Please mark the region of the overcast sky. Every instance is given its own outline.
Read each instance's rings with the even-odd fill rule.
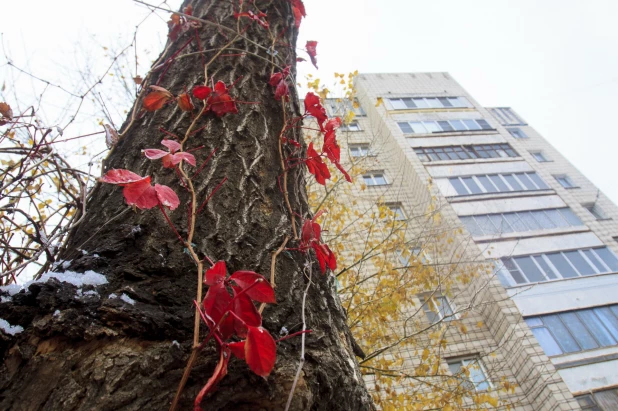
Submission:
[[[511,106],[609,196],[618,203],[618,186],[615,182],[617,142],[612,118],[618,119],[618,0],[590,0],[585,2],[572,0],[468,0],[353,0],[305,0],[308,17],[302,23],[299,45],[304,45],[306,40],[318,40],[318,77],[331,81],[334,72],[410,72],[447,71],[484,106]],[[86,44],[89,35],[96,35],[100,45],[130,43],[133,28],[147,13],[144,7],[127,0],[87,1],[67,0],[51,1],[32,0],[25,2],[3,1],[0,23],[4,46],[8,48],[15,63],[24,65],[43,76],[78,59],[75,43]],[[166,34],[165,20],[153,16],[141,29],[137,48],[150,50],[149,58],[155,59]],[[300,74],[315,73],[306,62]],[[94,58],[101,57],[99,49],[93,48]],[[0,56],[0,65],[6,61]]]

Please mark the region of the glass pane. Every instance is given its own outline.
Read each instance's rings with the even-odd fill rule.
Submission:
[[[454,375],[456,375],[460,373],[461,369],[461,362],[457,361],[458,362],[449,362],[448,365],[450,372]]]
[[[463,131],[467,130],[462,121],[458,120],[450,120],[450,123],[453,128],[458,131]]]
[[[450,178],[449,180],[452,185],[455,189],[458,195],[466,195],[469,193],[467,189],[459,179],[460,178]]]
[[[543,323],[541,319],[537,317],[528,317],[530,318],[525,318],[525,321],[529,327],[536,327],[543,326]]]
[[[554,266],[558,271],[563,278],[571,278],[579,276],[566,260],[560,253],[551,253],[546,255],[547,257]]]
[[[552,334],[564,352],[568,352],[567,353],[580,351],[581,349],[560,320],[557,315],[550,315],[546,316],[543,316],[542,319],[545,324]]]
[[[427,131],[422,122],[409,122],[409,124],[412,128],[414,133],[427,133]]]
[[[442,317],[453,315],[453,312],[449,303],[446,297],[437,297],[435,299],[438,306],[438,311]]]
[[[604,266],[595,253],[591,250],[583,250],[583,251],[586,256],[592,263],[599,273],[603,273],[607,272],[607,268]]]
[[[506,192],[510,191],[506,184],[504,182],[502,178],[498,175],[489,175],[489,177],[494,184],[499,190],[501,192]]]
[[[442,105],[437,98],[426,98],[425,100],[431,108],[442,108]]]
[[[365,184],[369,186],[372,185],[374,185],[374,183],[373,179],[371,175],[363,175],[363,179]]]
[[[529,230],[529,228],[524,224],[519,216],[515,213],[506,213],[508,214],[504,214],[504,216],[507,221],[516,232],[524,232]]]
[[[570,224],[565,219],[559,211],[560,210],[554,209],[550,209],[548,210],[544,210],[547,216],[557,228],[568,227]]]
[[[577,312],[577,314],[586,325],[595,337],[598,342],[603,346],[608,346],[615,345],[617,340],[613,337],[607,328],[603,324],[598,317],[594,314],[593,310],[582,310]]]
[[[480,215],[475,217],[475,219],[478,225],[483,232],[487,235],[495,235],[499,234],[498,230],[497,229],[493,224],[490,219],[489,216],[485,215]]]
[[[551,221],[544,211],[540,210],[534,210],[536,211],[531,211],[531,213],[536,221],[538,222],[543,229],[548,229],[555,228],[555,224]]]
[[[516,180],[513,175],[509,174],[505,174],[503,175],[502,175],[507,182],[512,188],[513,191],[519,191],[523,190],[523,188]]]
[[[563,322],[567,327],[580,346],[583,350],[598,348],[598,345],[590,334],[586,328],[581,322],[575,313],[563,313],[559,315]]]
[[[485,235],[483,231],[478,225],[473,217],[460,217],[460,218],[462,222],[466,227],[472,236],[478,236]]]
[[[595,308],[594,311],[597,315],[605,327],[607,328],[614,338],[618,340],[618,319],[611,311],[609,307],[602,307],[600,308]]]
[[[406,109],[406,105],[404,103],[401,99],[390,99],[390,102],[394,109],[397,110],[402,109]]]
[[[456,97],[452,98],[448,98],[448,100],[452,105],[454,107],[465,107],[465,105]]]
[[[462,179],[463,181],[469,189],[472,194],[478,194],[482,193],[482,191],[473,179],[472,177],[463,177]]]
[[[439,121],[437,122],[442,130],[443,131],[453,131],[453,127],[450,125],[448,121]]]
[[[541,282],[546,281],[546,279],[538,268],[529,256],[524,257],[515,257],[514,259],[521,269],[524,274],[529,280],[531,282]]]
[[[538,230],[542,228],[540,225],[532,215],[530,212],[524,211],[526,212],[521,212],[517,213],[522,222],[528,226],[529,230]]]
[[[534,328],[532,330],[539,343],[547,356],[553,356],[562,354],[563,352],[549,331],[545,328]]]
[[[521,284],[527,283],[527,281],[523,276],[512,260],[513,259],[507,258],[503,258],[502,261],[505,267],[506,267],[510,274],[512,276],[516,283]]]
[[[563,208],[558,210],[560,211],[560,212],[564,218],[568,221],[571,226],[576,226],[583,225],[581,221],[573,212],[570,208]]]
[[[408,122],[398,122],[397,124],[403,133],[412,133],[414,132],[412,128],[409,124]]]
[[[483,129],[492,129],[492,128],[486,120],[480,119],[478,120],[476,120],[479,126]]]
[[[587,275],[596,274],[596,272],[590,264],[586,262],[582,255],[577,251],[570,251],[564,253],[567,258],[575,267],[581,275]]]
[[[604,248],[598,248],[592,249],[609,267],[612,272],[618,271],[618,260],[614,254],[607,248],[603,247]]]
[[[540,256],[534,256],[533,259],[541,268],[541,269],[549,279],[557,279],[557,277],[553,270],[552,270],[543,257],[544,256],[538,255]]]
[[[426,99],[420,98],[414,98],[413,100],[415,105],[419,108],[428,108],[429,106],[425,100]]]
[[[513,230],[500,214],[496,215],[490,215],[489,217],[492,222],[497,229],[500,234],[513,232]]]
[[[451,102],[450,103],[448,98],[438,98],[439,101],[443,107],[451,107],[453,106]]]
[[[470,130],[479,130],[482,128],[473,120],[462,120],[466,127]]]
[[[535,173],[526,173],[526,174],[539,188],[540,189],[547,189],[549,188],[539,176]]]
[[[535,190],[537,189],[534,183],[523,173],[516,173],[515,175],[522,185],[528,190]]]
[[[383,185],[387,184],[386,180],[384,176],[380,174],[375,174],[377,175],[374,175],[375,184],[378,185]]]
[[[471,361],[467,364],[469,371],[470,379],[474,385],[477,391],[481,391],[489,389],[489,384],[483,370],[478,362],[479,361]]]
[[[426,121],[422,123],[428,131],[428,132],[432,133],[437,131],[441,131],[440,127],[439,127],[435,121]]]
[[[498,192],[498,191],[487,176],[477,176],[477,178],[481,184],[486,190],[487,192],[491,193]]]
[[[416,106],[411,98],[405,98],[403,99],[402,99],[404,103],[407,108],[416,108]]]

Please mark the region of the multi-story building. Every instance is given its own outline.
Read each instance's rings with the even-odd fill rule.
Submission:
[[[355,195],[366,199],[380,198],[392,207],[398,218],[420,212],[431,201],[439,203],[442,218],[461,229],[460,243],[467,241],[466,253],[496,264],[495,275],[489,275],[470,292],[458,294],[456,301],[442,300],[445,307],[467,305],[467,300],[481,294],[484,303],[468,321],[484,323],[474,338],[452,344],[447,359],[448,367],[454,371],[483,348],[489,347],[502,363],[502,374],[518,383],[516,408],[524,410],[618,410],[618,227],[618,208],[510,107],[487,108],[480,105],[448,73],[400,73],[396,74],[360,74],[355,81],[360,114],[347,127],[348,133],[341,146],[354,158],[372,155],[371,168],[362,177],[367,188]]]

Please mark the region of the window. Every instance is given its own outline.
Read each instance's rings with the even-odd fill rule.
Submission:
[[[453,375],[458,377],[465,381],[463,384],[466,388],[471,389],[473,388],[477,391],[484,391],[490,389],[491,385],[484,368],[481,363],[479,358],[475,357],[470,358],[447,359],[447,362],[449,369]],[[466,374],[465,369],[469,372]]]
[[[366,116],[365,112],[356,99],[355,98],[353,102],[347,99],[330,99],[326,101],[326,106],[328,110],[330,117],[334,117],[338,116],[344,118],[349,111],[354,112],[355,116],[360,117]]]
[[[346,125],[343,125],[339,128],[343,131],[360,131],[362,130],[360,126],[357,121],[353,121]]]
[[[528,136],[519,128],[507,128],[507,129],[511,135],[515,138],[522,139],[528,138]]]
[[[565,175],[555,175],[554,178],[565,188],[574,188],[576,187],[569,177]]]
[[[584,204],[583,206],[591,215],[595,217],[596,220],[603,220],[608,219],[607,215],[604,212],[600,207],[599,205],[595,203],[590,203],[592,204]]]
[[[400,262],[402,266],[408,266],[413,256],[415,261],[419,262],[422,264],[428,264],[430,260],[429,259],[424,252],[421,247],[414,247],[407,250],[396,250],[397,255]]]
[[[460,219],[467,228],[472,236],[497,235],[514,232],[523,232],[542,229],[552,229],[584,225],[570,208],[561,208],[559,209],[552,209],[514,212],[497,214],[487,214],[467,216],[460,217]]]
[[[547,355],[552,356],[600,348],[618,344],[618,305],[604,306],[526,318],[525,320]]]
[[[501,125],[506,126],[513,126],[522,125],[522,126],[526,125],[525,121],[524,121],[517,115],[515,113],[511,108],[507,107],[500,107],[498,108],[493,108],[489,109],[492,114],[497,118]]]
[[[402,206],[400,203],[395,203],[393,204],[387,204],[387,207],[390,209],[393,214],[393,219],[397,221],[403,221],[407,219]]]
[[[445,296],[434,296],[430,298],[421,297],[421,301],[423,304],[423,308],[431,325],[435,324],[442,320],[449,321],[458,317],[454,313],[453,307]]]
[[[420,121],[399,122],[397,123],[403,133],[410,134],[424,134],[445,132],[464,131],[494,130],[488,122],[482,119],[471,120],[467,119],[460,120]]]
[[[418,156],[420,160],[424,162],[448,160],[459,160],[491,158],[500,158],[517,157],[518,155],[509,144],[488,144],[484,145],[449,146],[443,147],[418,147],[413,149]]]
[[[544,254],[502,258],[503,266],[503,273],[508,279],[509,275],[513,281],[509,281],[510,284],[522,284],[548,281],[557,279],[570,278],[598,274],[618,272],[618,258],[606,247],[561,251]]]
[[[537,174],[533,172],[525,172],[527,173],[504,174],[480,175],[465,177],[453,177],[448,179],[455,189],[458,196],[465,195],[519,191],[525,191],[544,190],[549,188]]]
[[[543,152],[539,151],[537,152],[531,152],[531,154],[536,161],[539,162],[547,162],[549,161],[545,156]]]
[[[394,110],[422,109],[429,108],[465,108],[470,107],[470,104],[465,97],[441,97],[437,98],[390,98],[389,100]]]
[[[349,150],[352,157],[357,158],[366,157],[371,155],[370,151],[370,147],[369,144],[352,144],[349,146]]]
[[[593,394],[585,394],[587,395],[583,395],[575,397],[582,410],[587,411],[603,411],[598,406],[598,405],[593,396]]]
[[[368,186],[375,186],[384,185],[388,184],[388,183],[383,172],[371,172],[362,176],[365,184]]]

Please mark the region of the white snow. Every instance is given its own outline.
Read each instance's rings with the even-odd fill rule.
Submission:
[[[63,269],[67,270],[70,265],[71,261],[63,261],[62,264]]]
[[[56,310],[53,314],[54,317],[59,316],[60,316],[60,312],[61,314],[60,310]]]
[[[0,299],[0,303],[3,303],[12,301],[12,297],[10,296],[1,296]]]
[[[32,283],[45,283],[51,278],[56,278],[58,281],[67,282],[79,288],[76,295],[81,296],[81,287],[85,285],[92,285],[96,286],[105,284],[108,282],[105,276],[88,269],[84,274],[71,271],[66,271],[62,273],[52,272],[44,273],[38,281],[29,281],[23,284],[12,284],[5,286],[0,286],[0,290],[7,292],[11,296],[15,295],[23,289],[27,289]],[[90,291],[84,294],[89,295]]]
[[[110,294],[108,297],[108,299],[117,299],[118,297],[118,295],[114,294]]]
[[[177,342],[179,341],[173,340],[172,345],[173,346],[180,348],[180,344]]]
[[[129,304],[134,305],[135,305],[135,300],[134,300],[124,293],[120,296],[120,299]]]
[[[19,333],[23,332],[23,327],[16,325],[15,326],[11,325],[5,320],[1,318],[0,319],[0,330],[1,330],[5,333],[11,335],[15,335]]]

